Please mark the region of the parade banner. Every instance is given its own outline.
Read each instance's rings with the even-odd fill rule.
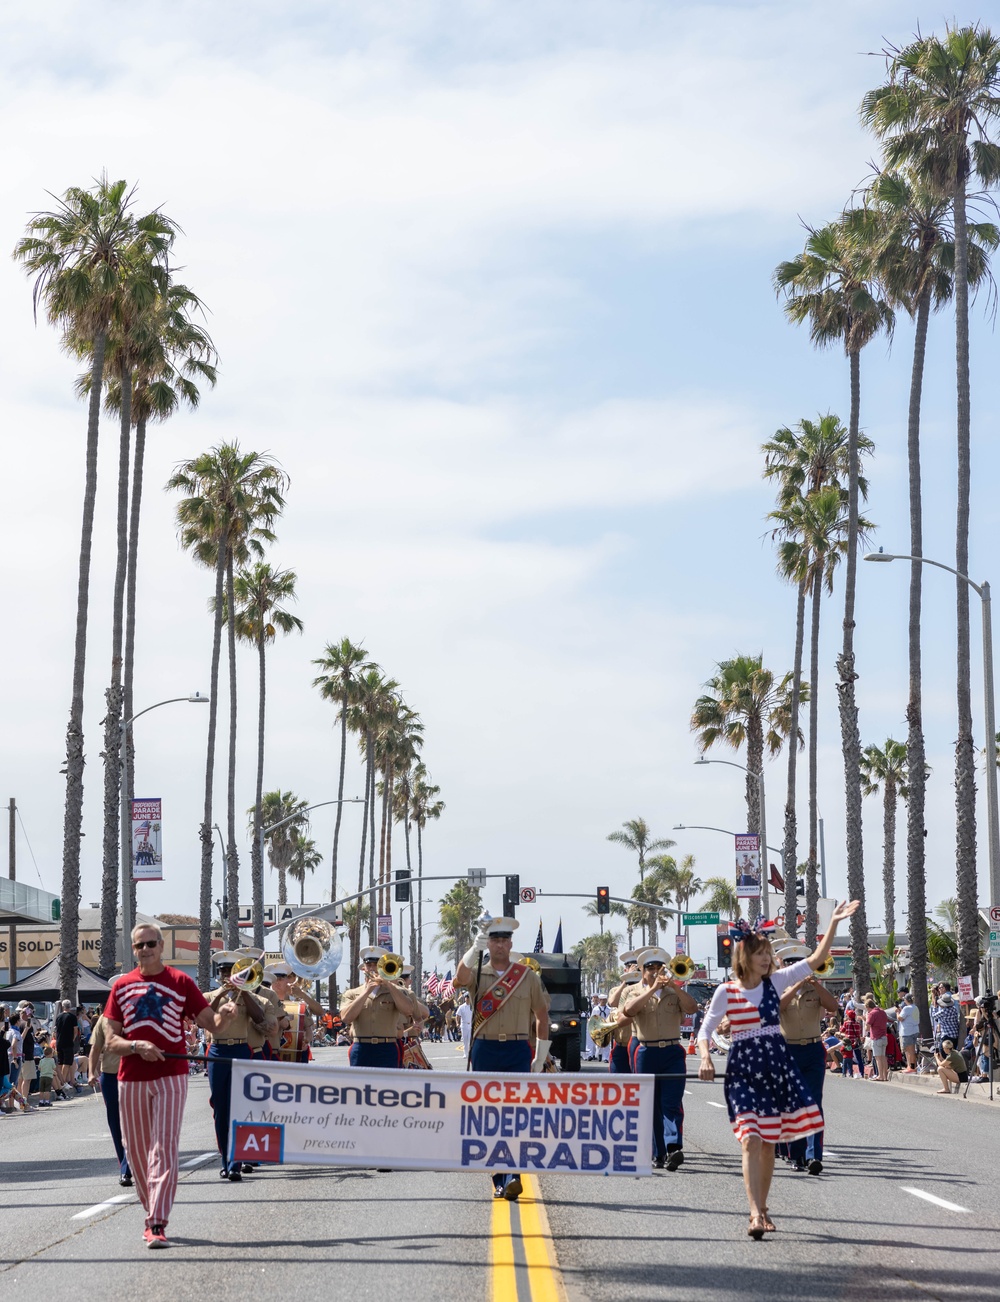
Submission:
[[[131,803],[131,848],[132,878],[136,881],[162,880],[161,809],[161,799],[133,799]]]
[[[376,944],[392,952],[392,917],[390,913],[386,915],[377,915],[377,935]]]
[[[736,879],[736,898],[759,898],[761,894],[761,868],[759,846],[759,838],[757,834],[735,834]]]
[[[231,1090],[231,1154],[235,1161],[407,1169],[645,1175],[651,1174],[653,1078],[540,1073],[524,1075],[430,1072],[233,1060]]]

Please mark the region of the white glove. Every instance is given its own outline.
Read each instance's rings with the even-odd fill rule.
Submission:
[[[545,1039],[546,1040],[538,1039],[536,1046],[536,1052],[530,1068],[532,1073],[538,1073],[542,1071],[550,1050],[551,1044],[551,1040]]]
[[[479,954],[488,951],[488,936],[485,929],[485,925],[480,924],[480,928],[471,946],[462,959],[462,963],[471,970],[475,970],[478,964]]]

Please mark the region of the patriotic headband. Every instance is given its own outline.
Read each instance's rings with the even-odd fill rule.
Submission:
[[[752,935],[768,935],[775,930],[776,924],[774,920],[758,917],[752,925],[742,919],[730,925],[729,934],[730,939],[737,943]]]

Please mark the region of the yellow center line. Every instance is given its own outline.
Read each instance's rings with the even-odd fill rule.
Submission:
[[[515,1204],[499,1199],[494,1201],[492,1209],[491,1261],[489,1296],[492,1302],[566,1302],[547,1217],[536,1177],[522,1175],[523,1192]]]

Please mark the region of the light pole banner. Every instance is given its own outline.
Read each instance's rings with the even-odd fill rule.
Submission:
[[[761,894],[761,868],[759,846],[759,836],[755,834],[735,834],[736,881],[736,898],[759,898]]]
[[[685,935],[680,934],[675,936],[675,956],[679,956],[686,955],[687,951],[687,939]]]
[[[317,1065],[233,1060],[231,1090],[231,1155],[236,1161],[408,1169],[651,1175],[653,1078],[548,1073],[520,1075],[323,1067]]]
[[[137,881],[162,880],[161,799],[133,799],[131,803],[131,850],[132,878]]]
[[[390,913],[386,915],[377,915],[377,937],[376,944],[392,952],[392,918]]]

